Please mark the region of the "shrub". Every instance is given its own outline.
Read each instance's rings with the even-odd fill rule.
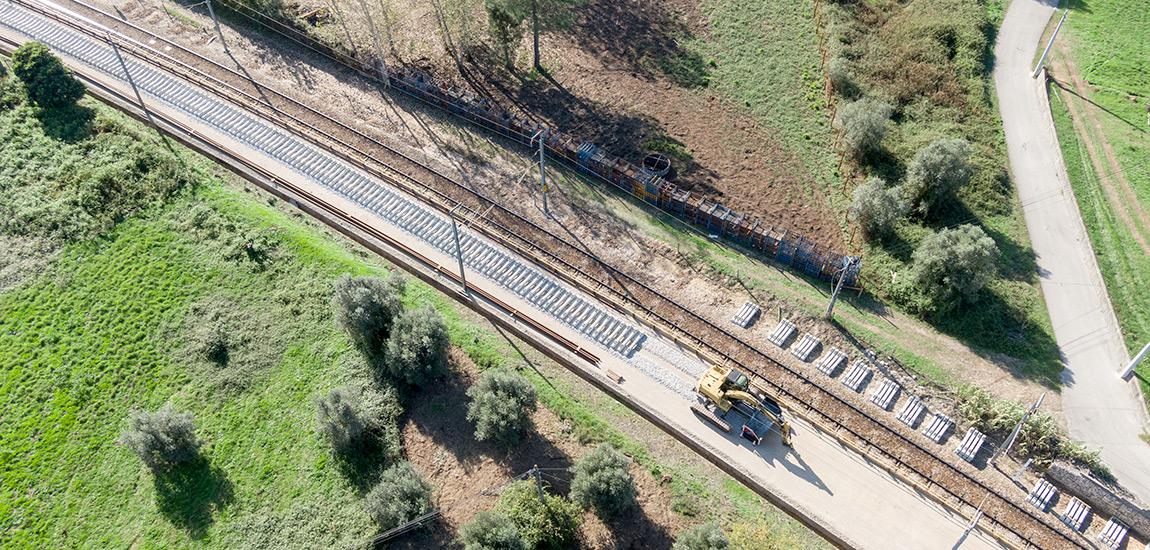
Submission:
[[[921,215],[925,215],[944,201],[953,198],[956,191],[968,183],[975,169],[969,159],[971,152],[970,144],[964,139],[944,139],[935,141],[917,152],[908,169],[906,179],[903,186],[909,199]]]
[[[390,334],[395,320],[403,308],[400,298],[404,290],[405,282],[399,274],[394,274],[385,279],[374,277],[355,277],[343,276],[336,282],[334,301],[336,321],[341,328],[345,330],[359,349],[372,358],[378,358],[383,355],[385,342]]]
[[[222,321],[217,320],[207,328],[199,347],[200,349],[200,355],[205,359],[219,366],[223,366],[227,364],[229,360],[229,348],[230,344],[227,327]]]
[[[505,515],[496,512],[484,511],[477,514],[473,520],[461,528],[459,539],[465,550],[522,550],[526,548],[517,526]]]
[[[852,202],[850,206],[850,212],[868,238],[880,238],[888,234],[898,220],[905,216],[909,207],[901,190],[897,188],[888,188],[885,181],[878,177],[872,176],[854,190]]]
[[[729,544],[721,528],[717,522],[713,521],[698,525],[680,534],[673,546],[673,550],[722,550],[728,548]]]
[[[415,386],[420,386],[446,370],[448,346],[450,342],[443,319],[435,309],[426,305],[414,310],[403,311],[395,322],[394,328],[387,342],[386,353],[386,371],[391,380]]]
[[[471,400],[467,413],[467,419],[476,424],[475,437],[479,441],[491,440],[507,443],[518,441],[531,425],[531,415],[536,409],[536,393],[534,388],[526,378],[515,372],[502,367],[484,372],[477,384],[468,389],[467,394]]]
[[[843,142],[846,150],[856,157],[861,157],[869,153],[879,150],[886,133],[888,121],[892,112],[891,106],[886,102],[870,97],[865,97],[840,107],[837,114],[837,122],[842,131]]]
[[[521,5],[505,0],[486,0],[485,4],[492,36],[501,49],[503,54],[505,63],[511,65],[511,52],[522,39],[524,29],[523,24],[524,16],[521,12]]]
[[[29,100],[43,107],[61,107],[74,104],[84,95],[85,87],[65,67],[58,57],[52,54],[45,44],[38,42],[28,42],[16,49],[11,56],[13,73],[24,83]]]
[[[857,95],[858,89],[850,72],[849,63],[844,57],[835,57],[828,65],[828,79],[835,93],[843,97],[850,98]]]
[[[369,423],[365,418],[358,397],[355,392],[346,388],[336,388],[316,400],[317,413],[319,430],[331,443],[334,449],[340,453],[345,453],[353,449],[363,438],[369,427]]]
[[[535,481],[525,480],[508,485],[496,507],[496,511],[507,516],[517,527],[526,547],[536,549],[556,549],[568,547],[575,541],[582,513],[578,505],[562,497],[545,492],[541,503]]]
[[[913,253],[912,275],[913,283],[926,298],[931,309],[938,313],[946,313],[962,305],[976,301],[979,293],[995,276],[995,261],[998,255],[998,249],[995,243],[980,227],[968,224],[951,229],[944,229],[924,239]]]
[[[584,507],[593,507],[601,516],[608,517],[616,516],[636,505],[636,489],[634,480],[628,469],[630,461],[627,457],[605,442],[579,461],[572,469],[574,476],[571,488],[572,500]]]
[[[177,412],[170,404],[166,404],[154,412],[134,410],[129,414],[129,428],[121,434],[118,442],[132,450],[153,472],[165,471],[192,460],[198,456],[200,444],[195,434],[194,418],[193,414]]]
[[[1102,462],[1097,452],[1088,451],[1080,444],[1070,439],[1050,414],[1044,411],[1039,411],[1029,417],[1021,430],[1012,450],[1017,456],[1033,458],[1041,468],[1059,459],[1066,459],[1088,468],[1097,476],[1105,480],[1113,480],[1113,476]],[[973,385],[962,385],[958,391],[957,407],[961,418],[975,428],[993,438],[1001,440],[1003,444],[1026,410],[1026,406],[1016,402],[997,398],[986,391]]]
[[[375,487],[364,497],[368,513],[381,529],[387,530],[396,527],[429,511],[430,507],[431,487],[412,466],[409,462],[401,462],[384,471]]]

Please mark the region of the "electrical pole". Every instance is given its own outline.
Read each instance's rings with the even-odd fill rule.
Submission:
[[[213,21],[214,27],[221,41],[225,52],[235,61],[235,59],[231,52],[223,35],[216,15],[212,6],[211,0],[206,0],[205,3],[209,12],[209,14]]]
[[[353,56],[357,59],[359,58],[359,52],[353,40],[346,22],[346,20],[336,1],[334,0],[328,0],[330,6],[333,12],[340,24],[345,34],[348,44],[352,51]]]
[[[1041,72],[1046,58],[1054,43],[1056,37],[1059,31],[1062,27],[1069,13],[1069,7],[1064,12],[1049,41],[1032,74],[1032,78],[1037,78]]]
[[[992,462],[1002,455],[1006,454],[1014,444],[1023,426],[1028,419],[1041,405],[1045,396],[1044,392],[1029,408],[1024,414],[1017,424],[1004,444],[991,459]]]
[[[466,280],[464,267],[463,252],[460,243],[458,226],[455,215],[455,212],[459,205],[458,205],[450,211],[449,216],[451,220],[454,240],[455,254],[458,262],[459,272],[465,295],[469,295],[469,288]]]
[[[541,503],[545,504],[544,494],[541,479],[541,473],[537,465],[535,465],[532,470],[532,474],[535,479],[537,488],[538,496]]]
[[[158,129],[158,126],[144,103],[142,96],[132,77],[125,60],[122,56],[117,45],[112,39],[110,33],[106,33],[105,36],[115,55],[125,75],[127,81],[131,87],[143,112],[151,124]]]
[[[838,276],[838,280],[833,287],[831,298],[826,312],[824,318],[827,320],[833,320],[833,310],[842,287],[845,281],[847,271],[854,266],[855,259],[851,257],[843,257],[843,267],[837,272]]]
[[[548,204],[547,193],[548,189],[546,180],[545,163],[545,143],[546,129],[541,129],[533,136],[532,141],[538,139],[539,147],[538,155],[539,157],[540,179],[540,183],[542,194],[542,198],[543,208],[545,215],[550,216]]]
[[[1150,351],[1150,343],[1149,341],[1131,361],[1124,370],[1120,373],[1120,377],[1124,380],[1129,380],[1138,364],[1141,362]]]

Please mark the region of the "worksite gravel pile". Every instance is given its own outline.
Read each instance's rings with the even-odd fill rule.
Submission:
[[[780,394],[784,406],[822,425],[842,427],[836,435],[869,450],[870,458],[883,462],[901,461],[895,468],[903,475],[940,486],[963,501],[968,514],[992,490],[981,509],[985,514],[980,525],[986,528],[993,522],[1007,526],[1020,536],[998,530],[1002,536],[1043,548],[1059,548],[1082,545],[1053,517],[1030,509],[1016,497],[1017,489],[1000,476],[972,468],[953,455],[949,448],[941,448],[871,404],[865,395],[855,394],[784,353],[769,355],[721,327],[726,312],[707,311],[707,319],[599,260],[577,245],[538,226],[477,192],[425,167],[391,147],[309,109],[288,96],[267,90],[279,109],[312,126],[322,128],[330,137],[316,137],[355,158],[370,157],[380,172],[399,175],[393,183],[411,195],[432,197],[452,205],[459,203],[461,215],[471,218],[477,231],[549,269],[557,278],[580,286],[584,292],[610,303],[625,304],[635,315],[690,346],[703,350],[715,361],[727,360],[760,377],[763,385]],[[239,88],[246,86],[243,76],[176,49],[169,54]],[[661,349],[654,352],[693,376],[703,367],[696,362],[674,360]],[[12,21],[10,7],[0,3],[0,21]],[[643,342],[623,339],[619,350],[636,349]],[[108,17],[100,21],[130,33],[134,32]],[[238,94],[232,99],[248,102]],[[933,485],[930,492],[941,494]]]

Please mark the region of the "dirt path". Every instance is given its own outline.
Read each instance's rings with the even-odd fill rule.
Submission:
[[[1069,83],[1059,80],[1054,80],[1059,87],[1070,93],[1061,96],[1068,108],[1077,134],[1084,142],[1095,173],[1111,207],[1123,224],[1138,243],[1144,254],[1150,255],[1150,214],[1143,208],[1123,170],[1102,127],[1097,106],[1089,100],[1090,88],[1081,75],[1066,39],[1060,38],[1057,42],[1057,55],[1053,62],[1055,68],[1054,75],[1069,79]]]

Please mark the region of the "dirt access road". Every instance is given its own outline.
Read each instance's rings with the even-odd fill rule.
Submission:
[[[1097,449],[1123,486],[1150,503],[1150,446],[1138,437],[1146,430],[1147,416],[1136,385],[1119,380],[1117,373],[1129,359],[1092,248],[1075,201],[1058,144],[1043,81],[1031,77],[1033,57],[1050,16],[1058,6],[1056,0],[1015,0],[1011,5],[998,35],[994,76],[1007,142],[1010,162],[1037,261],[1041,284],[1065,367],[1063,374],[1063,409],[1071,436]]]

